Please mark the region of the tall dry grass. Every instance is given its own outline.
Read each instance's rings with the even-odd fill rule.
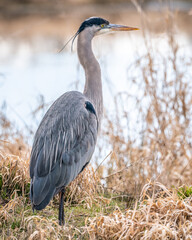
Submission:
[[[167,12],[168,16],[167,34],[163,36],[166,40],[167,50],[163,55],[162,51],[157,46],[153,46],[145,31],[144,34],[144,41],[147,50],[146,54],[131,65],[127,70],[128,79],[127,83],[130,87],[131,91],[119,93],[115,98],[115,115],[106,114],[104,122],[103,133],[105,144],[112,152],[106,165],[103,165],[104,170],[100,171],[101,176],[106,182],[108,188],[118,192],[131,193],[138,196],[146,183],[148,178],[165,184],[168,188],[185,184],[192,185],[192,143],[191,139],[192,133],[192,81],[191,83],[192,75],[191,69],[192,63],[192,56],[186,56],[185,49],[178,45],[175,32],[174,19]],[[131,92],[134,88],[134,96]]]
[[[171,30],[175,28],[168,12],[166,20],[168,28],[166,37],[169,50],[163,55],[151,45],[148,35],[144,32],[144,41],[147,51],[146,55],[138,59],[128,69],[128,82],[130,89],[134,89],[137,94],[125,93],[119,93],[114,99],[115,115],[111,116],[106,110],[104,118],[101,143],[98,142],[99,149],[107,148],[113,152],[94,169],[90,166],[74,181],[69,185],[65,195],[66,217],[66,225],[63,229],[58,224],[57,216],[58,212],[58,201],[57,196],[44,211],[33,213],[31,207],[29,197],[29,187],[30,181],[28,169],[30,148],[25,144],[25,137],[16,131],[14,125],[7,119],[5,114],[1,113],[0,118],[0,238],[5,239],[148,239],[191,239],[192,233],[192,204],[191,200],[192,192],[191,186],[192,164],[192,146],[191,142],[192,128],[192,85],[191,81],[192,77],[191,68],[192,59],[185,56]]]
[[[113,240],[127,239],[125,240],[133,239],[138,240],[151,239],[155,240],[164,239],[185,239],[190,240],[192,235],[192,199],[188,198],[181,200],[175,193],[170,191],[163,185],[159,183],[147,183],[143,189],[139,201],[135,203],[134,209],[128,209],[122,212],[119,208],[107,216],[102,215],[88,220],[88,223],[86,228],[91,239],[107,239]],[[151,196],[151,190],[153,194]]]

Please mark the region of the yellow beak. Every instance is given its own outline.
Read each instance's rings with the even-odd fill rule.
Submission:
[[[112,24],[110,24],[105,27],[108,28],[112,31],[126,31],[139,30],[139,28],[131,27],[120,25]]]

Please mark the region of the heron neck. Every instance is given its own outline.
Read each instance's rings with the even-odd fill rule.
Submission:
[[[90,100],[94,106],[95,107],[99,122],[101,118],[103,110],[102,86],[101,75],[101,71],[100,66],[93,53],[92,48],[92,40],[94,35],[86,29],[78,35],[78,42],[77,46],[78,50],[78,54],[79,60],[84,69],[85,73],[86,80],[84,90],[84,92],[83,92],[86,97],[90,99]]]

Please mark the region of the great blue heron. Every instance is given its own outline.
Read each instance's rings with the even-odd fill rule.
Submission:
[[[100,66],[93,53],[91,43],[94,36],[109,32],[137,30],[138,29],[120,25],[110,24],[107,20],[97,17],[93,17],[86,20],[82,23],[73,40],[78,36],[77,48],[79,60],[84,69],[86,78],[84,92],[73,91],[67,92],[57,99],[49,109],[42,120],[35,135],[31,154],[30,165],[30,175],[31,179],[30,194],[33,209],[40,210],[45,208],[56,193],[60,193],[59,216],[59,224],[64,225],[64,211],[63,200],[65,187],[81,173],[90,161],[95,148],[97,135],[101,120],[103,108],[102,83]]]

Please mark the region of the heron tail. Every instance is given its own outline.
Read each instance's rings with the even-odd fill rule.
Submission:
[[[52,183],[50,175],[48,175],[44,177],[33,177],[33,179],[31,179],[30,196],[32,204],[32,208],[37,210],[41,210],[45,208],[53,197],[55,192],[55,187]]]

